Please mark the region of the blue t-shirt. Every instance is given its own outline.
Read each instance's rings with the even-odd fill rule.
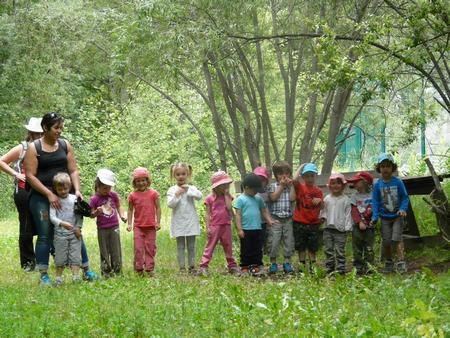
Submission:
[[[241,210],[241,225],[243,230],[258,230],[262,229],[261,225],[262,221],[261,214],[261,209],[264,209],[266,206],[262,198],[258,195],[254,196],[250,196],[245,194],[241,194],[234,202],[234,208]]]
[[[393,219],[398,217],[397,212],[401,210],[406,212],[408,208],[409,198],[402,180],[393,176],[389,182],[384,182],[383,179],[378,179],[374,185],[372,195],[372,207],[373,209],[372,220],[376,221],[379,217],[389,219]]]

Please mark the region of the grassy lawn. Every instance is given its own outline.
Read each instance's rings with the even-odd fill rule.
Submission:
[[[175,241],[169,238],[167,230],[159,232],[156,276],[150,279],[137,277],[132,272],[132,236],[122,228],[124,267],[124,277],[73,285],[67,272],[65,285],[59,288],[40,287],[38,283],[39,273],[23,273],[18,267],[17,230],[16,219],[0,220],[0,255],[2,262],[0,266],[0,336],[165,336],[379,336],[450,336],[450,273],[435,275],[430,270],[405,276],[391,276],[375,275],[359,279],[351,274],[334,280],[317,277],[302,277],[267,279],[224,275],[224,258],[220,249],[215,256],[209,277],[197,277],[179,274],[176,264]],[[85,238],[94,270],[99,272],[99,260],[95,226],[90,219],[85,225]],[[425,251],[437,260],[443,256],[449,257],[448,251],[441,249]],[[201,236],[197,248],[198,259],[205,241]]]

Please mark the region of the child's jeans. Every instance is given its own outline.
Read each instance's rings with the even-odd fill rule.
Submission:
[[[195,265],[194,260],[195,262],[195,236],[178,236],[180,237],[176,237],[177,243],[177,257],[180,269],[185,269],[185,249],[187,243],[188,259],[188,265],[190,269],[193,269]]]
[[[156,227],[142,227],[134,226],[134,267],[135,271],[143,271],[144,269],[147,271],[153,271],[154,267],[154,260],[156,253]]]
[[[280,245],[281,243],[283,246],[285,259],[290,259],[294,252],[294,239],[292,222],[292,218],[280,218],[276,216],[272,215],[273,218],[279,221],[279,224],[274,224],[269,230],[269,241],[270,245],[269,252],[269,256],[272,260],[277,258]]]
[[[332,272],[336,270],[340,273],[346,273],[346,262],[345,251],[346,239],[347,235],[346,232],[342,232],[335,229],[325,228],[323,232],[324,251],[326,258],[326,269],[328,273]]]
[[[263,264],[262,259],[262,246],[263,242],[262,237],[263,233],[262,230],[244,230],[244,238],[240,239],[241,248],[240,255],[240,267],[246,267],[252,265],[256,265],[260,266]]]
[[[212,258],[214,250],[219,240],[223,247],[227,263],[229,269],[236,267],[238,266],[232,254],[232,236],[231,225],[210,225],[209,229],[208,240],[207,244],[204,251],[201,261],[200,268],[208,268],[210,262]]]
[[[360,230],[358,224],[354,224],[353,229],[352,237],[353,257],[353,265],[358,272],[363,272],[368,270],[368,264],[374,265],[374,251],[373,249],[375,237],[375,228],[368,228],[365,230]]]
[[[110,228],[98,228],[98,240],[100,253],[101,263],[101,271],[103,276],[108,277],[113,273],[116,274],[121,274],[122,265],[121,244],[119,227],[118,225]]]

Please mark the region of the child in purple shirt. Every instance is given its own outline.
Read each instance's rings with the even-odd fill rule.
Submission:
[[[222,171],[215,172],[211,179],[213,192],[205,198],[206,212],[205,220],[208,236],[208,241],[203,254],[200,266],[199,274],[207,275],[207,270],[215,248],[219,241],[222,245],[224,250],[229,272],[232,273],[240,272],[232,253],[232,240],[231,221],[233,216],[232,205],[232,197],[229,192],[229,187],[232,180],[226,172]]]
[[[121,273],[122,265],[121,245],[120,241],[119,216],[123,223],[127,221],[117,193],[111,190],[116,183],[116,178],[114,173],[107,169],[99,169],[95,183],[96,194],[90,198],[90,204],[93,216],[97,218],[98,238],[101,262],[101,268],[102,276],[107,278],[113,275]]]

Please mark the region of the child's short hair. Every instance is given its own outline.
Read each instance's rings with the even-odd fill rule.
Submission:
[[[382,172],[380,170],[380,166],[382,162],[386,161],[390,163],[392,167],[392,171],[394,172],[397,171],[398,167],[398,166],[394,161],[394,159],[392,155],[387,153],[383,153],[379,155],[377,163],[375,167],[376,172],[378,173]]]
[[[178,162],[170,166],[170,176],[173,180],[175,178],[175,174],[176,170],[180,169],[185,169],[187,172],[187,176],[189,179],[192,175],[192,166],[189,164],[182,162]]]
[[[286,174],[292,175],[292,169],[290,165],[285,161],[280,161],[273,164],[272,169],[274,176],[276,177],[277,175]]]
[[[53,184],[55,188],[59,186],[64,186],[68,185],[71,186],[71,179],[69,175],[67,173],[63,172],[58,172],[53,178]]]

